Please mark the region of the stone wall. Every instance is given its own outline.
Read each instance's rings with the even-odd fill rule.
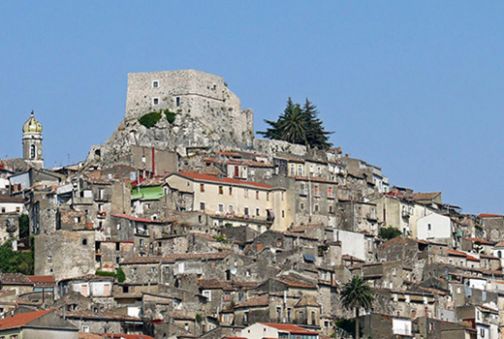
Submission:
[[[71,278],[95,273],[95,238],[94,231],[65,231],[61,230],[48,235],[42,234],[35,236],[35,275],[53,275],[57,281],[64,278]]]

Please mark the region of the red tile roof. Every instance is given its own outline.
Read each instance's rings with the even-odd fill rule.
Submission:
[[[12,329],[17,328],[28,325],[28,324],[37,319],[53,311],[54,310],[42,310],[38,311],[24,313],[20,313],[10,317],[0,320],[0,330]]]
[[[252,186],[264,189],[270,189],[274,187],[267,184],[256,182],[247,181],[233,178],[222,178],[208,174],[186,171],[178,173],[178,174],[186,178],[195,180],[196,181],[204,181],[218,183],[234,185]]]
[[[465,238],[465,240],[467,240],[477,244],[488,245],[495,245],[496,243],[497,242],[489,241],[484,239],[478,238]]]
[[[33,276],[28,276],[28,278],[33,284],[40,285],[44,284],[49,285],[56,284],[54,276],[50,275],[31,275]]]
[[[486,213],[482,213],[478,215],[480,216],[478,217],[483,218],[491,218],[504,217],[504,215],[496,214]]]
[[[456,250],[455,250],[450,249],[446,252],[450,255],[461,257],[465,257],[466,259],[467,260],[474,261],[478,261],[480,260],[476,257],[470,255],[464,252]]]
[[[154,337],[142,334],[120,334],[112,333],[114,334],[108,333],[107,334],[103,334],[103,338],[108,339],[154,339]]]
[[[280,331],[284,332],[288,332],[293,334],[306,335],[318,335],[318,333],[314,331],[311,331],[299,326],[293,324],[275,323],[260,323],[268,327],[272,327]]]

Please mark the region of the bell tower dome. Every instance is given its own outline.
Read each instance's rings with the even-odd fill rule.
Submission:
[[[23,131],[23,136],[22,140],[23,146],[23,159],[32,165],[37,168],[44,168],[42,146],[42,126],[40,122],[36,119],[33,111],[32,111],[28,120],[24,123],[22,131]]]

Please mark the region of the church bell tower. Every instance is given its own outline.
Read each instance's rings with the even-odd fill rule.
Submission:
[[[42,146],[42,126],[40,122],[36,119],[33,111],[32,111],[28,120],[24,123],[23,128],[23,137],[22,141],[23,145],[23,159],[29,163],[33,166],[37,168],[44,168]]]

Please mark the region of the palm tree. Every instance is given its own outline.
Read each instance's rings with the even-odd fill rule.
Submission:
[[[355,338],[358,339],[360,334],[359,331],[359,311],[362,307],[366,310],[371,309],[372,303],[374,298],[372,290],[369,285],[366,284],[362,278],[358,276],[354,276],[351,281],[347,282],[343,287],[341,294],[341,298],[342,304],[347,310],[355,310]]]

